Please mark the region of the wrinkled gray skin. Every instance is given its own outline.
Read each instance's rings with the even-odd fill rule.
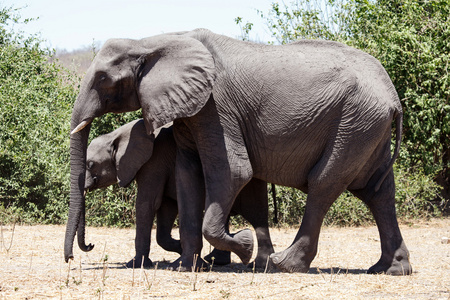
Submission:
[[[84,78],[72,113],[71,160],[71,200],[65,242],[65,259],[72,257],[73,241],[76,231],[80,248],[88,252],[84,237],[84,201],[83,194],[89,124],[94,118],[108,112],[121,112],[142,109],[148,133],[173,120],[177,146],[176,171],[177,189],[182,255],[171,266],[191,270],[194,254],[199,254],[202,247],[202,233],[215,248],[234,251],[245,264],[250,260],[253,242],[250,230],[244,230],[232,235],[227,233],[225,224],[234,200],[242,188],[254,177],[268,182],[297,188],[308,193],[306,208],[299,231],[291,245],[286,250],[270,255],[272,262],[284,272],[307,272],[316,253],[321,225],[326,212],[338,196],[347,189],[367,204],[374,216],[379,230],[381,245],[381,258],[367,272],[399,275],[411,273],[409,254],[398,227],[395,210],[395,190],[392,166],[400,147],[402,119],[402,108],[391,80],[379,62],[368,54],[335,42],[314,40],[304,40],[281,46],[262,45],[240,41],[201,29],[193,31],[159,35],[139,40],[117,39],[109,40],[98,53]],[[396,149],[391,158],[391,125],[394,120],[396,125]],[[201,182],[199,174],[204,174],[205,180]],[[202,220],[204,200],[205,212]]]
[[[126,263],[128,268],[140,267],[144,256],[144,267],[152,267],[152,262],[149,257],[151,231],[155,214],[157,215],[157,243],[164,249],[182,254],[181,241],[171,238],[171,229],[178,214],[175,175],[176,145],[173,135],[172,127],[158,129],[151,135],[147,134],[143,120],[136,120],[125,125],[108,134],[97,137],[92,141],[87,150],[87,167],[85,189],[92,190],[109,186],[118,182],[121,187],[127,187],[135,178],[138,186],[138,192],[136,202],[136,219],[135,258]],[[243,215],[254,227],[258,241],[258,251],[255,261],[256,268],[265,268],[269,255],[274,252],[270,237],[268,226],[268,211],[267,184],[261,180],[253,179],[242,190],[235,201],[232,212]],[[210,262],[214,256],[214,265],[223,265],[231,262],[230,252],[216,249],[205,258]]]

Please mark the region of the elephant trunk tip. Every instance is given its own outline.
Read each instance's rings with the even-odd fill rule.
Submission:
[[[87,252],[91,251],[94,247],[96,245],[94,245],[90,243],[90,244],[86,246],[85,244],[82,248],[79,244],[81,250],[85,252]]]
[[[73,254],[71,253],[67,255],[65,255],[65,262],[67,263],[70,261],[68,260],[73,260],[74,258]]]

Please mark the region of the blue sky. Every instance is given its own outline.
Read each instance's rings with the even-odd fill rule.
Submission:
[[[140,38],[168,32],[189,30],[202,27],[227,36],[238,37],[241,33],[239,26],[235,24],[234,19],[238,16],[255,24],[250,38],[263,42],[271,40],[263,21],[257,13],[257,9],[267,13],[270,8],[270,4],[277,0],[229,0],[225,1],[207,0],[112,0],[0,0],[1,6],[27,7],[19,11],[23,18],[39,17],[39,19],[18,28],[28,33],[35,33],[39,32],[46,41],[44,45],[52,48],[72,50],[92,45],[93,41],[102,43],[109,38]]]

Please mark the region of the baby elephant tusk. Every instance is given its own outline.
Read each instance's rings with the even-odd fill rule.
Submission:
[[[71,135],[72,135],[80,131],[92,122],[92,118],[85,120],[80,123],[71,133]]]

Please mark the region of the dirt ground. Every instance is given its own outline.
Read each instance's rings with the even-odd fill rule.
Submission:
[[[164,270],[168,263],[176,259],[179,255],[162,250],[156,243],[153,236],[151,255],[152,260],[158,263],[157,269],[126,269],[124,265],[134,254],[134,229],[87,228],[87,241],[95,244],[94,250],[88,253],[81,252],[75,244],[74,250],[75,260],[69,265],[63,261],[64,226],[14,226],[2,226],[3,237],[0,248],[0,299],[45,299],[49,298],[72,299],[148,299],[152,298],[209,299],[373,299],[450,299],[450,244],[441,243],[443,237],[450,237],[450,218],[445,219],[410,223],[401,226],[402,233],[409,249],[414,273],[410,276],[397,277],[382,275],[367,275],[366,270],[380,258],[380,244],[376,227],[341,228],[324,227],[321,234],[318,253],[308,274],[291,274],[276,272],[255,272],[239,263],[237,257],[232,256],[234,263],[227,267],[213,266],[211,272],[183,273]],[[271,233],[276,251],[283,250],[293,241],[297,228],[279,229],[273,228]],[[210,245],[205,242],[202,255],[209,253]]]

